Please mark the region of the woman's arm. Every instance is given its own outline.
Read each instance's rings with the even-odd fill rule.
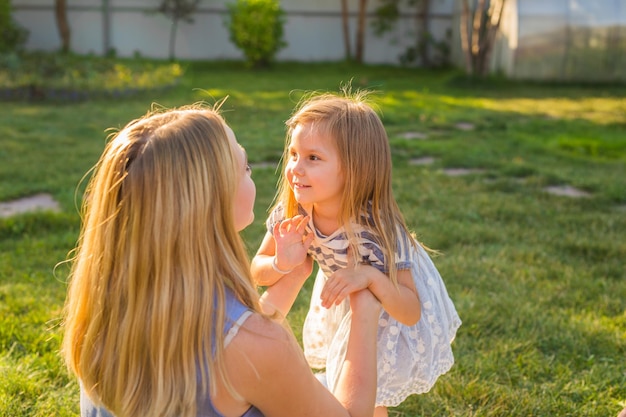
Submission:
[[[280,323],[286,317],[294,303],[301,288],[306,280],[311,274],[313,266],[313,260],[308,256],[306,260],[290,273],[285,275],[275,283],[267,288],[259,300],[264,313],[273,317],[278,312],[277,318]]]
[[[298,416],[305,417],[333,416],[369,417],[373,415],[376,387],[376,336],[381,305],[369,291],[361,291],[350,296],[353,315],[345,363],[342,369],[334,396],[314,377],[296,340],[280,325],[257,315],[250,317],[225,351],[228,374],[236,390],[245,400],[245,404],[252,404],[263,412],[266,417]],[[219,406],[223,403],[217,399],[213,402],[226,416],[237,415]],[[238,412],[244,407],[241,403]]]

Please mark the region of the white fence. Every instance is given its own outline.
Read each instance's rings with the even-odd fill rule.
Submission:
[[[506,10],[492,59],[491,68],[516,78],[568,80],[626,80],[626,0],[508,0]],[[154,58],[168,58],[171,21],[155,11],[162,0],[67,0],[71,33],[71,48],[73,52],[101,54],[112,48],[118,56],[129,57],[136,54]],[[277,59],[284,61],[337,61],[345,58],[340,0],[283,0],[280,4],[286,13],[285,38],[288,45],[278,53]],[[225,23],[227,16],[227,4],[236,0],[202,0],[193,24],[181,23],[177,32],[175,51],[177,59],[242,59],[242,53],[231,43]],[[378,38],[372,30],[373,13],[380,1],[369,0],[367,30],[365,39],[364,62],[398,64],[398,57],[416,43],[416,17],[413,10],[406,10],[397,23],[394,32]],[[17,21],[30,31],[27,49],[56,50],[61,46],[55,20],[53,0],[13,0],[14,15]],[[447,40],[451,48],[451,62],[463,65],[459,31],[460,0],[431,0],[429,30],[436,41]],[[353,51],[355,40],[358,0],[348,0]]]
[[[168,58],[171,21],[155,11],[161,0],[68,0],[68,18],[71,30],[71,50],[77,53],[88,53],[101,54],[110,49],[114,49],[118,56],[129,57],[138,54],[145,57]],[[339,0],[283,0],[280,5],[286,13],[285,33],[286,47],[279,52],[277,59],[284,61],[341,61],[345,56],[341,17],[341,8]],[[175,49],[176,57],[183,59],[242,59],[242,53],[231,43],[225,22],[227,15],[227,4],[235,0],[202,0],[192,24],[180,22],[177,32]],[[33,50],[58,50],[61,44],[56,25],[53,0],[12,0],[15,19],[30,32],[27,48]],[[398,63],[398,58],[407,48],[415,44],[415,16],[407,13],[399,19],[394,32],[381,37],[375,35],[371,27],[373,12],[380,2],[369,0],[368,21],[365,40],[364,61],[368,63]],[[443,40],[452,30],[452,16],[455,0],[437,0],[432,3],[430,15],[430,30],[435,39]],[[357,0],[349,0],[349,9],[353,51],[356,31]]]

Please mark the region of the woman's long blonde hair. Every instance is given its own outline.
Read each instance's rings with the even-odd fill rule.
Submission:
[[[234,223],[234,195],[241,173],[217,108],[195,105],[163,111],[154,111],[130,123],[111,138],[96,166],[86,191],[82,209],[83,221],[79,241],[73,259],[65,311],[65,332],[63,354],[68,366],[78,377],[89,396],[119,416],[195,416],[198,393],[207,393],[208,381],[221,381],[232,390],[223,365],[223,327],[225,320],[225,290],[230,289],[248,307],[259,312],[258,295],[251,279],[247,252]]]
[[[344,227],[353,252],[358,254],[355,234],[351,226],[351,222],[357,222],[374,231],[383,250],[391,280],[397,284],[397,272],[394,261],[399,230],[410,233],[394,197],[392,187],[392,165],[390,145],[383,123],[377,113],[368,103],[368,92],[362,90],[353,92],[346,88],[341,95],[331,93],[311,94],[303,99],[287,122],[287,133],[285,151],[283,155],[283,169],[275,206],[281,204],[284,208],[286,217],[292,217],[298,213],[298,204],[285,176],[284,169],[289,160],[288,151],[293,132],[298,125],[308,125],[333,139],[337,147],[345,180],[345,192],[343,193],[338,221]],[[362,216],[368,212],[371,216]]]

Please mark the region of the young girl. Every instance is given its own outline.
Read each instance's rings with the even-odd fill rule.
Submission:
[[[362,291],[349,301],[354,316],[349,351],[351,365],[343,368],[340,385],[331,394],[313,375],[295,338],[282,326],[269,318],[276,311],[285,316],[307,275],[296,275],[275,285],[260,298],[251,278],[246,249],[238,232],[252,222],[255,190],[245,152],[217,110],[194,106],[151,113],[128,124],[109,141],[93,173],[83,205],[84,218],[79,243],[73,261],[65,313],[63,355],[71,371],[79,378],[81,389],[81,416],[97,417],[157,416],[161,417],[236,416],[302,416],[371,417],[374,409],[376,356],[375,341],[380,304],[369,291]]]
[[[387,407],[399,405],[408,395],[428,392],[439,376],[447,372],[454,362],[450,345],[461,322],[439,274],[425,250],[409,232],[393,196],[391,184],[392,164],[387,135],[379,117],[365,102],[365,93],[359,92],[345,97],[329,94],[314,96],[303,102],[288,121],[287,145],[283,156],[284,169],[276,202],[267,221],[268,231],[252,263],[252,275],[260,285],[271,286],[309,268],[308,255],[316,260],[319,267],[303,332],[305,355],[312,368],[326,368],[326,382],[332,389],[344,362],[349,331],[350,317],[347,299],[354,290],[369,289],[382,304],[378,333],[378,375],[376,416],[387,416]]]

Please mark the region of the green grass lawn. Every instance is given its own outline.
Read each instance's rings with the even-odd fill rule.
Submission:
[[[454,72],[336,64],[283,64],[263,72],[250,72],[237,63],[187,63],[184,76],[176,89],[124,99],[76,103],[0,103],[0,202],[45,191],[61,202],[62,212],[26,214],[0,220],[0,416],[78,416],[78,385],[67,373],[57,353],[61,339],[60,316],[64,300],[67,265],[59,264],[74,246],[79,229],[78,205],[81,179],[101,154],[109,127],[118,127],[145,113],[152,103],[168,107],[199,101],[211,102],[226,96],[225,117],[248,152],[258,192],[255,223],[243,232],[252,255],[263,237],[265,218],[278,180],[274,169],[283,148],[285,120],[305,90],[337,90],[342,83],[376,90],[375,99],[393,144],[395,193],[408,222],[423,242],[442,253],[435,260],[463,321],[454,344],[456,364],[428,394],[413,396],[389,413],[393,416],[615,416],[626,404],[626,108],[625,86],[572,86],[501,82],[471,82]],[[289,318],[295,333],[299,337],[313,280],[309,280]],[[587,193],[587,197],[575,198],[547,193],[545,188],[568,186]],[[450,175],[448,169],[466,169],[466,175]]]

